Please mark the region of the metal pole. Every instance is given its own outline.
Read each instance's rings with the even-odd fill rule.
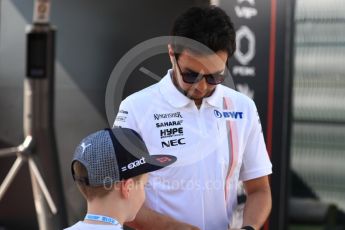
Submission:
[[[17,154],[17,158],[3,182],[0,186],[0,200],[3,197],[25,160],[28,160],[33,192],[34,200],[39,227],[40,230],[61,229],[66,227],[67,223],[62,186],[55,140],[54,125],[54,73],[55,51],[55,31],[49,24],[50,0],[36,0],[34,14],[34,24],[27,28],[27,76],[24,81],[24,134],[26,137],[23,143],[17,147],[0,150],[0,157]],[[42,165],[44,165],[45,172],[42,176],[38,168],[43,168]],[[47,182],[47,186],[44,181],[44,175]],[[54,200],[58,203],[56,207]],[[49,193],[48,186],[52,194]]]
[[[67,222],[61,177],[55,139],[54,120],[54,82],[55,46],[55,29],[49,24],[50,4],[49,0],[35,0],[33,25],[27,28],[27,76],[24,82],[24,135],[32,136],[35,141],[35,147],[29,160],[29,164],[35,204],[39,227],[41,230],[50,229],[61,229],[67,225]],[[44,169],[42,175],[39,173],[39,169]],[[50,189],[51,197],[49,193],[47,187]],[[53,199],[56,203],[56,207],[53,201]],[[43,183],[47,182],[47,186]]]
[[[30,158],[29,159],[29,165],[30,171],[34,177],[34,178],[37,182],[38,187],[43,194],[49,206],[51,213],[55,215],[57,213],[57,209],[49,192],[39,171],[34,161]]]
[[[15,162],[11,168],[9,172],[2,183],[0,187],[0,200],[2,199],[8,188],[13,180],[20,169],[20,168],[23,163],[23,157],[17,157],[16,161]]]

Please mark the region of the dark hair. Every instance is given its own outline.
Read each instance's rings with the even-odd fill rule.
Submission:
[[[185,12],[175,19],[171,32],[171,36],[176,36],[189,38],[201,43],[209,48],[214,52],[223,51],[227,51],[229,58],[232,56],[236,48],[236,44],[235,40],[236,36],[233,24],[230,19],[230,18],[223,10],[218,7],[214,6],[207,7],[194,7],[190,8]],[[181,45],[174,44],[173,40],[171,46],[174,50],[176,57],[186,48]]]

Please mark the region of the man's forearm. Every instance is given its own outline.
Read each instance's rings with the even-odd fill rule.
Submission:
[[[163,230],[161,229],[170,230],[198,230],[198,228],[194,226],[178,221],[168,216],[166,216],[150,209],[144,206],[142,206],[142,207],[139,211],[134,221],[125,223],[125,225],[138,230]]]
[[[260,229],[268,217],[271,210],[272,203],[271,196],[271,192],[269,183],[268,176],[265,176],[253,179],[243,182],[247,195],[247,200],[245,204],[243,220],[243,226],[251,226],[256,230]]]
[[[143,205],[137,214],[135,219],[131,222],[127,222],[126,225],[132,228],[143,230],[148,229],[152,229],[156,227],[162,227],[163,224],[168,221],[168,217],[158,213],[144,206]]]
[[[249,225],[253,227],[257,230],[260,229],[265,222],[268,217],[271,210],[272,201],[271,200],[271,194],[270,189],[264,189],[248,194],[247,199],[244,210],[243,225],[244,226],[245,226]]]

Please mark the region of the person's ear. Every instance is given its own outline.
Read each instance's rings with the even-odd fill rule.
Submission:
[[[175,61],[175,57],[174,50],[172,48],[171,44],[168,44],[168,52],[170,60],[173,66],[174,66]]]
[[[126,199],[128,199],[130,195],[130,193],[134,186],[134,182],[131,178],[123,181],[121,181],[121,196]]]

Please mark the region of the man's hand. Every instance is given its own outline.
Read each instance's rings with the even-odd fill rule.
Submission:
[[[181,222],[176,221],[172,221],[171,223],[167,222],[167,224],[165,228],[163,229],[168,230],[199,230],[199,228],[192,225]]]
[[[152,210],[144,206],[142,206],[137,215],[134,221],[125,223],[125,225],[138,230],[163,230],[161,229],[168,230],[199,230],[199,228],[183,222],[181,222],[170,217],[159,213]]]

